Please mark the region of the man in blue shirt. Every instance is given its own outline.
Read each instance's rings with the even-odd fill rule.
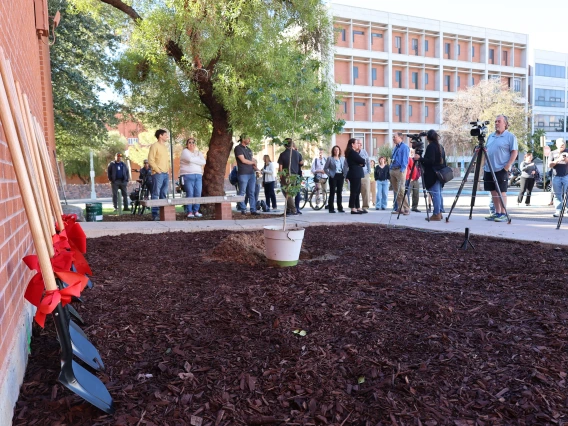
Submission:
[[[406,215],[410,215],[410,208],[407,200],[404,196],[405,185],[407,168],[409,159],[410,149],[403,141],[404,135],[400,132],[394,133],[393,140],[395,146],[393,150],[390,168],[390,179],[393,190],[396,196],[396,205],[400,208],[402,202],[402,214]],[[393,211],[392,214],[397,214],[397,211]]]
[[[124,208],[123,211],[129,211],[128,204],[127,186],[129,179],[129,170],[127,165],[122,162],[122,154],[118,153],[116,155],[116,160],[110,163],[107,170],[107,176],[111,184],[114,209],[116,212],[118,203],[117,197],[118,193],[118,189],[120,189],[122,194]]]
[[[484,190],[491,191],[492,199],[495,206],[495,213],[490,215],[484,219],[497,222],[503,222],[508,220],[505,211],[507,198],[506,193],[508,185],[508,174],[518,154],[518,145],[517,138],[507,130],[509,126],[507,117],[503,115],[497,115],[495,122],[495,132],[489,135],[486,146],[487,148],[487,160],[491,162],[497,181],[497,188],[496,186],[487,161],[484,166]],[[500,191],[503,202],[502,206],[499,199],[498,190]]]

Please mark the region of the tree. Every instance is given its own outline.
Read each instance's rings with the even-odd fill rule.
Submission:
[[[542,129],[536,129],[530,139],[527,148],[528,151],[533,153],[534,158],[539,158],[544,159],[543,151],[543,147],[541,147],[540,142],[541,137],[546,137],[546,132]]]
[[[113,34],[109,25],[104,20],[83,14],[77,14],[66,0],[48,0],[49,14],[53,16],[58,9],[62,15],[61,21],[55,32],[55,42],[50,49],[50,56],[52,75],[56,146],[60,159],[72,173],[82,176],[82,169],[86,151],[88,164],[88,153],[91,148],[98,150],[107,137],[107,129],[105,125],[115,123],[118,105],[112,102],[102,103],[98,96],[102,89],[102,84],[111,84],[116,76],[116,70],[110,57],[118,45],[118,37]]]
[[[469,152],[472,146],[478,143],[477,139],[470,136],[471,127],[469,123],[477,120],[489,121],[488,130],[490,134],[496,115],[503,114],[508,117],[509,125],[509,131],[517,137],[520,150],[526,150],[531,137],[528,125],[531,115],[530,111],[526,110],[520,94],[508,88],[498,80],[482,80],[479,84],[460,91],[455,99],[447,101],[444,106],[443,125],[442,135],[447,152]]]
[[[138,1],[136,9],[121,0],[71,0],[80,10],[100,12],[107,4],[129,17],[131,24],[127,30],[129,48],[125,51],[119,66],[124,85],[120,87],[145,120],[171,128],[177,133],[190,131],[199,138],[209,140],[208,154],[203,179],[204,195],[223,195],[223,179],[227,160],[232,150],[234,132],[246,133],[258,142],[263,137],[271,137],[300,130],[305,139],[328,135],[337,129],[334,85],[326,66],[329,62],[332,42],[332,26],[323,0],[305,0],[297,3],[284,0],[198,0]],[[298,127],[289,127],[291,111],[295,111]],[[298,91],[302,96],[294,98]]]

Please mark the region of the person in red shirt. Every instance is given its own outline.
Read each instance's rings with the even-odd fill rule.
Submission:
[[[414,164],[414,151],[412,148],[410,151],[410,156],[407,168],[407,172],[406,177],[408,188],[408,199],[410,205],[410,196],[412,196],[411,211],[416,212],[421,212],[418,210],[419,196],[419,191],[420,169],[418,163],[412,172],[411,176],[411,171]]]

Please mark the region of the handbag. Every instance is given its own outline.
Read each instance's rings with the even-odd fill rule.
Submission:
[[[450,181],[454,178],[453,169],[447,166],[445,166],[441,169],[435,171],[438,180],[442,183],[446,183]]]

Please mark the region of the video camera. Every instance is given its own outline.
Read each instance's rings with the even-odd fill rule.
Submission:
[[[486,126],[490,124],[490,121],[478,121],[480,120],[473,122],[469,122],[472,127],[470,131],[470,135],[474,137],[480,137],[484,138],[487,134],[488,130]]]
[[[411,145],[413,149],[414,149],[416,154],[421,155],[423,154],[424,150],[424,143],[422,139],[422,137],[426,136],[427,134],[426,132],[422,132],[418,134],[406,134],[406,136],[410,138]]]

